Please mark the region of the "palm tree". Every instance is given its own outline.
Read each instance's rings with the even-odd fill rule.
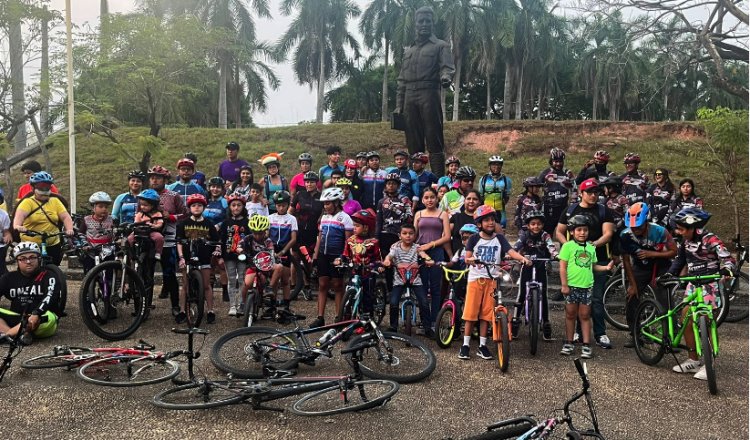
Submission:
[[[283,0],[281,8],[282,15],[289,16],[296,10],[297,14],[276,47],[278,61],[285,60],[292,48],[296,47],[292,62],[296,77],[301,84],[317,85],[317,97],[316,122],[321,123],[323,119],[325,83],[336,74],[340,74],[347,61],[346,46],[353,50],[355,59],[359,57],[359,43],[347,30],[348,19],[360,16],[360,8],[348,0]]]
[[[381,121],[386,122],[388,119],[388,89],[389,55],[391,51],[391,41],[404,14],[403,8],[398,5],[395,0],[373,0],[365,10],[360,21],[360,32],[363,34],[365,46],[376,51],[383,49],[384,65],[382,84]]]

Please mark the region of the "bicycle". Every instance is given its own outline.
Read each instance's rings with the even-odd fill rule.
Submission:
[[[488,426],[485,433],[465,439],[472,440],[533,439],[549,439],[557,427],[567,425],[566,439],[574,439],[591,438],[605,440],[599,428],[596,410],[591,394],[586,364],[579,359],[575,359],[574,364],[582,382],[582,388],[566,401],[562,409],[553,412],[562,411],[562,416],[553,416],[538,422],[531,416],[518,417],[498,422]],[[573,422],[571,406],[581,398],[585,399],[589,412],[589,419],[592,425],[591,429],[582,430],[576,427]]]
[[[343,349],[341,354],[348,355],[347,360],[354,370],[353,374],[341,376],[317,377],[287,377],[295,372],[270,368],[265,368],[263,381],[216,381],[204,379],[159,393],[153,398],[152,403],[158,407],[174,410],[186,410],[203,409],[239,403],[249,403],[253,410],[264,410],[283,411],[283,409],[264,406],[264,403],[303,394],[305,395],[291,406],[291,411],[297,415],[308,416],[332,415],[353,411],[360,411],[385,405],[399,389],[399,383],[388,380],[363,380],[363,373],[360,367],[361,353],[365,345]]]
[[[270,282],[271,276],[276,264],[276,257],[274,251],[260,251],[252,259],[251,263],[257,270],[256,275],[251,286],[247,286],[247,291],[242,309],[243,323],[245,327],[251,327],[258,319],[274,309],[276,304],[275,295],[270,296],[266,295],[266,288]],[[239,257],[240,259],[247,258],[244,254]]]
[[[337,316],[343,320],[360,319],[364,316],[363,311],[362,298],[364,294],[363,285],[364,274],[378,276],[380,272],[372,269],[360,264],[346,263],[337,267],[351,269],[352,276],[348,280]],[[382,286],[374,282],[373,293],[372,291],[373,309],[372,316],[376,324],[380,325],[384,317],[386,310],[386,293]]]
[[[199,239],[184,239],[179,241],[183,246],[188,245],[190,258],[185,261],[185,271],[187,275],[185,290],[185,306],[186,320],[188,327],[196,327],[200,326],[204,313],[205,299],[204,282],[199,259],[199,245],[210,246],[216,246],[221,244],[207,240],[201,238]]]
[[[366,344],[360,363],[365,376],[376,379],[394,380],[400,383],[417,382],[429,376],[436,367],[436,359],[431,350],[420,341],[401,334],[381,331],[372,319],[348,320],[313,328],[302,328],[298,323],[306,317],[293,314],[285,310],[278,310],[280,314],[295,324],[293,329],[284,331],[260,327],[240,328],[221,336],[211,349],[211,360],[218,369],[240,378],[263,378],[263,366],[285,369],[295,368],[300,362],[312,366],[320,356],[332,359],[334,346],[340,341],[349,339],[348,348]],[[308,335],[324,333],[318,340],[312,342]]]
[[[13,359],[19,355],[27,343],[27,337],[25,334],[25,330],[28,324],[28,320],[29,314],[26,307],[21,314],[19,330],[15,336],[2,335],[0,338],[0,344],[8,344],[8,350],[0,366],[0,381],[1,383],[5,375],[10,369]],[[42,316],[41,318],[43,323],[46,317]]]
[[[536,355],[539,336],[542,326],[542,310],[543,306],[542,299],[542,292],[543,284],[537,281],[536,274],[537,266],[536,262],[541,262],[545,263],[545,271],[547,262],[553,261],[552,259],[530,256],[528,257],[532,262],[531,271],[531,277],[526,283],[526,292],[524,304],[524,316],[525,322],[529,327],[529,349],[532,356]]]
[[[658,282],[662,284],[675,280],[681,283],[690,282],[695,284],[695,291],[683,299],[680,303],[664,312],[664,307],[655,299],[647,299],[640,304],[637,310],[633,334],[636,352],[641,362],[647,365],[655,365],[661,360],[665,353],[670,352],[677,361],[675,354],[676,349],[687,350],[687,346],[680,343],[685,332],[692,331],[695,339],[695,351],[698,356],[702,357],[708,380],[708,387],[711,394],[716,394],[718,391],[714,366],[714,359],[719,353],[719,345],[716,320],[712,311],[713,305],[704,303],[703,285],[720,280],[722,275],[711,275],[679,277],[661,277]],[[676,319],[685,308],[687,312],[681,323]],[[689,329],[687,322],[692,318],[692,325]]]
[[[446,262],[439,262],[438,264],[443,270],[445,279],[449,284],[449,289],[448,296],[443,303],[436,317],[435,324],[435,339],[438,346],[444,349],[450,348],[453,341],[456,337],[460,337],[460,325],[463,306],[463,301],[456,294],[455,289],[455,285],[463,279],[469,271],[468,269],[460,270],[449,269]]]
[[[421,264],[408,263],[400,263],[395,268],[403,281],[404,290],[401,297],[399,309],[400,315],[400,320],[404,326],[404,332],[407,336],[411,336],[413,328],[417,326],[417,319],[415,309],[415,296],[413,293],[413,282],[414,278],[418,277]]]
[[[303,253],[302,248],[305,246],[301,246],[290,254],[292,265],[295,271],[295,282],[290,294],[290,299],[296,300],[301,292],[304,299],[308,301],[312,300],[316,294],[318,288],[311,283],[318,279],[315,275],[313,262],[309,260],[310,256],[309,252],[306,247]]]
[[[64,237],[66,233],[62,232],[49,234],[45,232],[39,232],[27,229],[23,234],[32,237],[40,237],[41,241],[40,245],[41,257],[41,262],[40,266],[46,270],[52,272],[59,283],[60,289],[60,295],[57,303],[52,309],[55,314],[60,317],[68,316],[65,310],[67,302],[67,278],[60,268],[52,262],[52,257],[47,254],[47,241],[56,237]]]
[[[495,291],[493,295],[495,300],[494,313],[494,318],[492,322],[493,341],[497,344],[497,351],[498,365],[502,372],[507,372],[510,360],[510,343],[512,339],[511,322],[512,312],[503,301],[502,282],[508,283],[512,283],[512,277],[501,265],[475,260],[474,264],[483,266],[486,270],[490,280],[495,280]],[[489,269],[494,266],[500,268],[501,272],[500,276],[496,280]],[[518,306],[515,302],[509,304],[513,307]]]
[[[742,268],[744,263],[748,262],[748,248],[742,245],[739,234],[734,240],[735,247],[737,251],[737,276],[732,279],[728,286],[722,286],[729,303],[729,311],[724,321],[735,323],[747,319],[749,310],[748,297],[748,275],[742,272]]]

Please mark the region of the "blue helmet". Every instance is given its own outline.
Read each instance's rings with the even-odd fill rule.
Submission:
[[[630,228],[635,227],[641,227],[647,222],[649,218],[650,210],[648,204],[641,202],[636,202],[630,206],[625,214],[624,223],[625,221],[625,226]]]
[[[708,222],[711,217],[710,213],[699,208],[692,207],[690,208],[685,208],[679,211],[674,217],[674,222],[678,225],[688,228],[702,228]]]
[[[474,234],[479,233],[479,229],[476,225],[471,223],[468,223],[461,227],[461,228],[459,232],[462,233],[467,233]]]
[[[54,181],[52,175],[45,171],[40,171],[31,175],[29,182],[32,186],[39,183],[47,183],[52,184]]]
[[[158,193],[154,190],[152,189],[147,189],[138,194],[136,198],[141,199],[149,201],[157,205],[160,201],[160,197]]]

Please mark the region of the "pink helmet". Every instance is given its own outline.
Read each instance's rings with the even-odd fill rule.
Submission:
[[[474,222],[479,223],[484,218],[491,215],[494,216],[496,215],[496,210],[492,207],[488,205],[482,205],[477,208],[474,214]]]
[[[354,200],[347,200],[343,205],[343,211],[350,216],[351,216],[358,211],[362,210],[361,204],[358,201]]]

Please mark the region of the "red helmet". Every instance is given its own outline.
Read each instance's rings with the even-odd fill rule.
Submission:
[[[189,167],[193,169],[194,171],[195,167],[195,162],[187,158],[183,158],[179,160],[178,161],[176,167],[178,170],[182,167]]]
[[[481,222],[482,219],[491,215],[493,218],[496,214],[496,210],[492,207],[488,205],[482,205],[475,210],[474,217],[474,222],[477,223]]]
[[[234,193],[230,194],[226,196],[227,204],[231,204],[231,202],[236,201],[234,200],[240,201],[244,204],[246,203],[246,199],[242,194],[234,192]]]
[[[626,154],[623,161],[624,164],[635,163],[637,164],[641,162],[641,158],[640,157],[637,153],[632,153],[632,152]]]
[[[165,168],[159,165],[155,165],[149,169],[147,174],[150,175],[148,176],[155,175],[162,176],[168,179],[171,177],[170,172]]]
[[[357,163],[355,159],[347,159],[344,164],[346,169],[357,169],[358,167]]]
[[[597,160],[604,162],[608,162],[610,158],[610,156],[608,152],[604,150],[598,150],[594,155],[594,159]]]
[[[411,161],[414,162],[421,162],[426,165],[429,161],[429,159],[428,155],[422,152],[416,152],[418,153],[414,153],[411,157]]]
[[[368,227],[369,230],[371,230],[375,227],[376,221],[376,213],[370,208],[364,210],[360,210],[352,214],[352,219],[354,222],[362,224]]]
[[[198,203],[202,204],[204,207],[207,205],[207,201],[205,197],[201,194],[192,194],[187,197],[186,203],[188,207],[192,206],[193,204]]]

